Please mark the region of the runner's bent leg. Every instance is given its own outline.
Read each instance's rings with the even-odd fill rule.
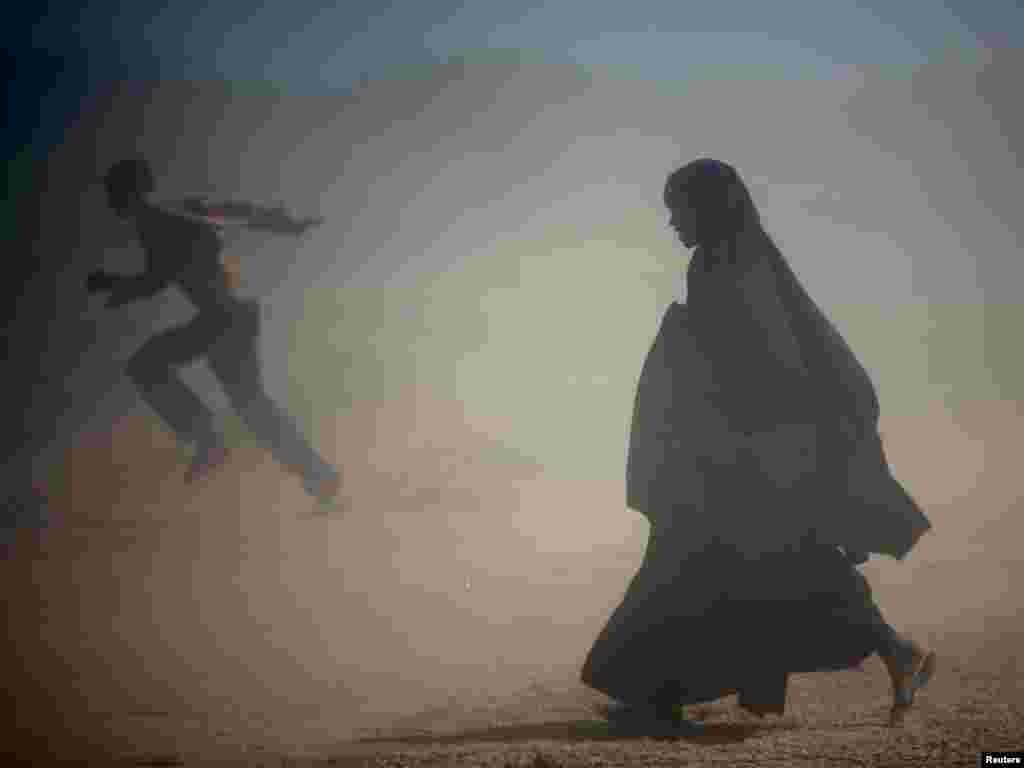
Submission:
[[[319,489],[325,484],[337,481],[337,472],[315,450],[291,418],[269,397],[264,388],[258,344],[259,336],[239,333],[230,335],[221,340],[209,353],[209,362],[231,403],[257,438],[266,444],[274,457],[280,464],[301,474],[307,491],[314,495],[319,495]]]
[[[162,332],[149,339],[127,361],[125,371],[134,384],[142,398],[182,443],[205,443],[218,440],[212,412],[182,380],[176,369],[202,356],[216,339],[216,328],[201,314],[185,325]]]

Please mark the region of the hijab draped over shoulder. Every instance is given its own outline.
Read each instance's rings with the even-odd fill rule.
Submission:
[[[719,161],[701,158],[669,176],[665,196],[682,195],[696,211],[698,245],[687,272],[688,304],[701,345],[722,370],[721,382],[725,388],[741,387],[729,407],[730,420],[745,432],[769,429],[781,423],[808,423],[863,434],[877,427],[879,408],[876,391],[868,375],[833,324],[810,297],[764,228],[748,189],[734,168]],[[749,399],[760,400],[759,414],[753,413]],[[758,379],[756,390],[750,388],[750,377]]]
[[[765,522],[772,518],[818,529],[835,544],[860,551],[904,556],[929,525],[922,512],[891,476],[878,436],[879,402],[871,379],[833,324],[810,297],[764,228],[750,192],[734,168],[719,161],[701,158],[670,175],[664,192],[667,205],[683,201],[695,214],[696,248],[687,271],[687,305],[671,305],[645,364],[637,390],[627,469],[627,503],[652,519],[673,509],[702,507],[702,514]],[[747,465],[719,473],[718,489],[745,485],[761,489],[760,498],[722,497],[700,463],[701,428],[716,421],[740,442],[749,435],[769,434],[787,425],[802,425],[814,439],[808,444],[816,469],[797,494],[791,490],[772,497],[773,487]]]

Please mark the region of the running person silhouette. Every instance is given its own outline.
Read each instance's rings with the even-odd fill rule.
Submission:
[[[150,166],[144,158],[128,158],[110,167],[103,179],[108,204],[118,216],[133,221],[148,264],[143,274],[128,276],[94,270],[85,281],[89,293],[108,292],[107,308],[155,296],[171,284],[177,285],[198,311],[189,322],[154,335],[128,360],[125,369],[143,399],[184,444],[195,446],[185,480],[192,484],[224,464],[228,453],[211,411],[181,379],[177,369],[204,356],[232,404],[254,435],[268,446],[276,461],[301,478],[305,491],[322,503],[332,502],[340,489],[340,474],[316,452],[289,417],[264,391],[259,353],[260,309],[258,302],[236,296],[237,274],[226,269],[220,258],[223,245],[216,220],[238,218],[251,228],[298,236],[321,222],[317,219],[292,220],[282,209],[263,209],[245,202],[210,206],[200,199],[189,199],[177,210],[149,202],[155,182]]]

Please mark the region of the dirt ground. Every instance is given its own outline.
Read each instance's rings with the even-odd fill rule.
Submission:
[[[256,446],[240,447],[227,471],[194,493],[182,487],[175,448],[137,415],[71,452],[64,487],[54,497],[55,525],[39,534],[24,532],[12,556],[0,565],[7,617],[4,752],[29,764],[345,766],[491,765],[498,766],[736,765],[974,766],[979,751],[1024,749],[1024,688],[1018,660],[1024,641],[1019,595],[1024,579],[1017,437],[1024,427],[1024,409],[1015,403],[985,403],[886,420],[884,442],[897,475],[925,506],[935,526],[905,563],[873,559],[864,569],[889,620],[939,653],[938,673],[900,729],[884,728],[890,695],[882,664],[870,658],[861,670],[796,676],[792,681],[784,718],[746,719],[729,698],[689,712],[708,726],[700,738],[665,741],[606,737],[598,712],[605,699],[576,682],[579,663],[640,561],[647,530],[640,517],[622,508],[622,483],[553,479],[536,467],[485,460],[496,425],[467,424],[455,406],[418,395],[349,413],[325,430],[324,448],[346,471],[344,508],[323,515]]]

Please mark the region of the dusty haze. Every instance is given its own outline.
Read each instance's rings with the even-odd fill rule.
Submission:
[[[120,86],[96,101],[54,153],[38,209],[40,276],[25,295],[25,318],[49,335],[24,421],[34,438],[11,473],[43,473],[52,485],[54,524],[41,534],[24,531],[2,569],[14,670],[8,687],[26,743],[47,737],[61,749],[131,750],[135,742],[172,751],[224,732],[253,744],[287,748],[329,743],[427,709],[498,699],[541,681],[570,686],[587,649],[641,560],[647,524],[623,505],[622,469],[633,385],[664,304],[679,294],[683,264],[660,211],[661,184],[670,168],[701,153],[727,158],[747,176],[767,225],[813,295],[836,317],[880,385],[885,443],[896,474],[925,507],[935,526],[905,563],[873,561],[865,568],[889,619],[951,657],[999,670],[1016,663],[1021,575],[1017,437],[1024,426],[1016,348],[1021,270],[1016,219],[1002,195],[1018,183],[1009,82],[1015,53],[979,62],[939,62],[901,80],[874,73],[836,82],[695,83],[687,88],[586,77],[571,68],[449,66],[413,79],[369,83],[353,93],[296,96],[219,83]],[[116,364],[154,330],[189,316],[179,296],[105,315],[80,289],[85,273],[99,264],[131,271],[141,263],[128,232],[104,210],[94,176],[128,149],[146,151],[158,167],[161,198],[196,193],[284,202],[298,214],[322,214],[326,225],[302,242],[240,238],[248,287],[267,307],[266,355],[268,388],[301,417],[345,474],[345,509],[317,517],[299,487],[241,433],[229,468],[199,492],[186,492],[175,447],[139,405]],[[151,734],[147,718],[163,712],[187,720],[197,733]],[[213,401],[223,403],[206,372],[188,374]]]

